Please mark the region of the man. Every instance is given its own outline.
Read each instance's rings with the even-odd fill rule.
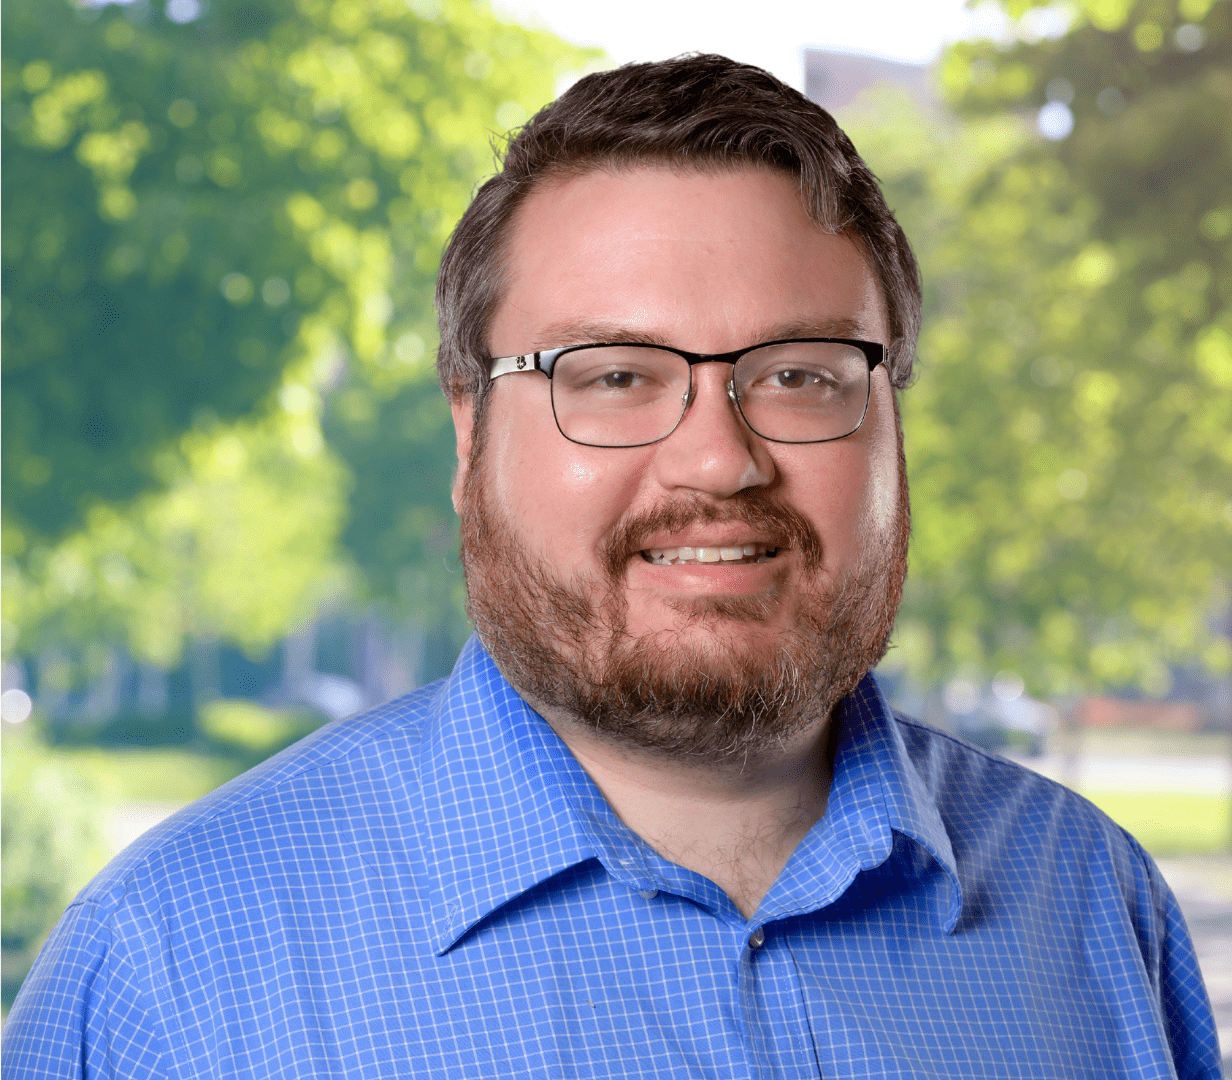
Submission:
[[[590,76],[537,116],[509,146],[502,172],[480,191],[449,245],[438,285],[441,381],[452,402],[460,458],[454,493],[476,631],[449,679],[322,732],[191,807],[134,845],[80,895],[50,939],[9,1021],[6,1067],[13,1076],[852,1077],[1217,1077],[1219,1066],[1211,1015],[1179,909],[1152,862],[1127,835],[1070,791],[890,711],[869,672],[885,651],[905,572],[908,507],[895,393],[908,382],[920,308],[914,261],[869,172],[827,114],[758,70],[706,55]]]

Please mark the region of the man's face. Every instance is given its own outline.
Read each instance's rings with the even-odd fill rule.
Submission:
[[[481,436],[473,440],[469,403],[455,403],[460,461],[454,501],[464,519],[463,551],[473,618],[496,662],[524,693],[634,740],[703,754],[747,740],[750,723],[772,737],[776,714],[785,712],[780,728],[806,723],[809,711],[827,710],[881,654],[900,594],[905,554],[906,509],[892,392],[883,365],[874,370],[868,414],[857,433],[830,443],[789,445],[769,442],[749,430],[725,393],[731,366],[705,363],[693,368],[694,399],[674,433],[658,443],[634,448],[593,448],[566,441],[553,420],[548,379],[538,372],[501,377],[490,389]],[[515,222],[508,253],[508,288],[490,326],[490,354],[500,356],[596,341],[659,343],[698,353],[719,353],[791,336],[836,336],[888,341],[884,304],[874,277],[853,242],[824,232],[807,218],[790,177],[753,169],[701,174],[646,167],[545,184],[527,199]],[[778,552],[740,562],[654,564],[649,550],[745,547]],[[696,727],[712,722],[715,708],[731,713],[731,727],[699,742]],[[786,686],[804,677],[842,686]]]

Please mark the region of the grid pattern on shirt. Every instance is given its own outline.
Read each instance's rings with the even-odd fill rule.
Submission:
[[[889,711],[871,676],[844,705],[828,814],[806,837],[750,921],[712,882],[664,860],[623,826],[575,760],[472,641],[450,678],[357,719],[337,723],[184,811],[137,842],[80,895],[50,938],[7,1023],[3,1069],[6,1077],[630,1077],[1051,1077],[1218,1078],[1214,1025],[1184,922],[1149,856],[1091,805],[1057,785]]]

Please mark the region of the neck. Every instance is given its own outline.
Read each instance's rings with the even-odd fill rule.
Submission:
[[[685,760],[618,743],[587,728],[566,712],[531,700],[532,706],[545,718],[599,788],[620,819],[665,858],[705,876],[722,888],[746,917],[751,917],[804,835],[824,815],[832,774],[833,753],[832,724],[824,717],[771,748],[723,762]]]

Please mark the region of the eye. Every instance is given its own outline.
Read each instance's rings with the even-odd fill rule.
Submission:
[[[557,398],[566,393],[605,398],[609,405],[619,401],[626,404],[644,402],[648,397],[665,393],[683,379],[688,384],[688,365],[673,354],[642,346],[595,346],[580,348],[561,357],[553,373],[554,392]]]
[[[798,369],[786,369],[773,374],[768,381],[774,386],[787,389],[798,389],[818,380],[816,374]]]
[[[630,389],[635,383],[638,377],[635,373],[628,371],[614,371],[604,374],[599,381],[602,386],[609,389]]]
[[[837,387],[837,381],[833,373],[823,368],[785,368],[769,373],[764,380],[765,385],[773,389],[796,390],[829,390]]]

